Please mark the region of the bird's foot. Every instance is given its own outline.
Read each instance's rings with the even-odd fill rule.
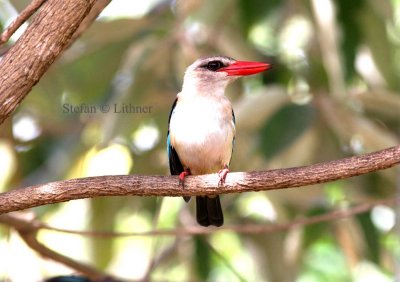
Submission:
[[[225,166],[224,169],[222,169],[218,171],[218,175],[220,179],[218,185],[221,186],[225,183],[226,177],[229,172],[229,170],[228,166]]]
[[[186,176],[191,175],[191,173],[190,169],[185,169],[184,171],[179,174],[179,185],[182,185],[183,189],[184,187],[184,180]]]

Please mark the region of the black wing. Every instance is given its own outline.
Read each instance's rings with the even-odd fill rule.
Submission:
[[[235,142],[235,136],[233,136],[232,144],[232,148],[231,157],[232,158],[234,148]],[[236,125],[236,121],[235,116],[233,109],[232,110],[232,118],[234,125]]]
[[[178,98],[176,98],[172,106],[171,113],[170,111],[168,122],[167,146],[167,149],[169,161],[169,166],[171,175],[178,175],[182,172],[184,171],[183,165],[182,164],[176,151],[172,146],[170,141],[169,126],[171,118],[172,115],[174,110],[177,103]]]

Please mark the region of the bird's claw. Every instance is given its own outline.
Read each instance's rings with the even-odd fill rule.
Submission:
[[[225,167],[225,168],[218,171],[218,175],[220,179],[218,185],[220,186],[224,185],[226,178],[226,177],[229,172],[229,171],[228,167]]]
[[[184,189],[184,181],[185,177],[191,174],[190,170],[187,169],[185,170],[179,174],[179,185],[181,185]]]

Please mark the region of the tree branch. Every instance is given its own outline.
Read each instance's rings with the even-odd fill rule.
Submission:
[[[168,229],[162,229],[139,232],[117,232],[95,231],[78,231],[52,227],[42,222],[38,225],[38,229],[42,229],[51,230],[57,232],[65,233],[98,238],[122,237],[135,236],[182,236],[199,235],[212,234],[216,232],[231,232],[243,234],[261,234],[285,231],[314,224],[342,219],[364,213],[379,205],[394,205],[399,203],[400,198],[388,198],[355,205],[345,209],[335,210],[326,213],[305,218],[299,218],[288,222],[280,223],[254,224],[226,225],[216,228],[206,228],[199,226],[186,226],[182,228]],[[0,222],[2,222],[2,217],[9,215],[7,214],[3,215],[0,215]]]
[[[96,1],[89,13],[87,15],[81,23],[71,38],[67,48],[88,29],[88,28],[96,19],[103,10],[111,1],[112,0],[96,0]]]
[[[36,14],[32,22],[24,33],[16,43],[4,56],[0,62],[0,124],[11,114],[51,65],[67,46],[75,32],[96,1],[94,0],[71,0],[67,1],[47,0]]]
[[[82,262],[79,262],[73,259],[63,255],[50,249],[38,241],[35,233],[29,233],[19,232],[20,236],[29,247],[37,252],[44,257],[63,264],[85,275],[94,280],[105,280],[108,276],[108,275],[94,268],[93,267]],[[109,281],[114,281],[113,279]]]
[[[9,39],[18,29],[24,23],[39,9],[46,0],[33,0],[18,16],[3,32],[0,37],[0,45],[6,43]]]
[[[37,233],[40,229],[41,223],[35,220],[30,220],[25,218],[21,215],[13,215],[8,215],[0,216],[0,222],[8,225],[16,230],[24,241],[29,247],[37,252],[44,257],[63,264],[89,277],[94,280],[99,281],[115,281],[113,278],[102,272],[96,269],[91,266],[68,257],[61,254],[50,249],[37,240]]]
[[[131,175],[90,177],[53,182],[10,191],[0,194],[0,214],[48,204],[52,204],[71,200],[104,196],[134,195],[139,196],[183,196],[210,195],[279,189],[309,185],[333,181],[393,167],[400,162],[400,146],[396,146],[387,149],[367,154],[308,166],[247,173],[243,172],[229,173],[223,187],[216,186],[220,178],[215,174],[196,176],[190,176],[185,179],[184,189],[178,184],[178,176],[153,176]]]
[[[359,214],[364,213],[379,205],[394,205],[399,202],[399,198],[387,198],[372,201],[367,203],[358,204],[345,209],[336,210],[307,218],[299,218],[288,222],[271,224],[272,223],[264,224],[229,225],[218,228],[206,228],[198,226],[187,226],[183,228],[165,229],[159,229],[141,232],[118,232],[96,231],[79,231],[53,227],[36,219],[28,219],[24,213],[13,213],[0,215],[0,223],[7,225],[17,230],[25,242],[33,249],[43,256],[54,260],[64,264],[88,276],[97,281],[120,281],[105,274],[86,264],[71,259],[53,251],[38,241],[36,237],[37,232],[42,229],[58,232],[98,238],[107,238],[131,236],[187,236],[212,234],[216,232],[232,232],[246,234],[261,234],[284,231],[309,225],[341,219]]]

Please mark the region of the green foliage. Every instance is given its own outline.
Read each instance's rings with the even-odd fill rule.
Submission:
[[[211,255],[212,253],[207,244],[205,243],[203,238],[199,236],[195,236],[193,241],[195,246],[194,248],[196,256],[195,257],[196,267],[196,271],[198,275],[198,277],[202,280],[206,280],[210,273],[212,268],[211,265]]]
[[[351,276],[346,265],[345,256],[338,249],[334,247],[333,241],[329,238],[322,238],[310,247],[307,253],[304,257],[304,269],[301,276],[295,281],[300,282],[314,282],[321,281],[332,282],[339,281],[348,282],[352,281]]]
[[[378,232],[376,228],[371,220],[371,214],[369,213],[365,213],[357,216],[357,219],[361,226],[367,247],[366,250],[368,253],[368,259],[377,264],[381,263],[380,262],[381,239]]]
[[[343,33],[343,38],[341,44],[342,49],[344,58],[344,63],[346,74],[347,81],[351,79],[356,75],[355,62],[357,51],[361,43],[362,35],[361,29],[359,24],[357,20],[359,15],[362,11],[365,4],[365,0],[345,1],[347,0],[338,0],[336,2],[338,10],[338,19],[342,29]]]
[[[311,126],[315,116],[315,111],[312,106],[307,105],[301,106],[293,104],[290,104],[283,107],[268,120],[266,122],[260,130],[261,136],[261,149],[264,155],[267,159],[271,158],[280,153],[284,149],[291,145],[301,134]],[[288,127],[284,127],[281,125],[291,125]]]
[[[98,199],[91,199],[91,215],[90,226],[91,230],[113,230],[116,214],[116,209],[112,209],[110,202],[115,202],[115,199],[100,198]],[[95,265],[101,269],[106,268],[110,262],[112,258],[113,244],[112,240],[97,239],[91,241],[91,249],[92,253],[91,256],[91,260]]]
[[[243,0],[238,0],[238,10],[241,16],[242,21],[241,25],[245,32],[247,33],[251,27],[263,20],[266,17],[276,12],[281,5],[281,1],[277,0],[268,1],[258,0],[249,1]]]
[[[308,248],[314,244],[319,239],[324,237],[329,230],[329,224],[323,223],[316,223],[318,224],[313,224],[305,227],[304,232],[303,240],[303,244],[305,248]],[[309,217],[321,215],[326,213],[330,211],[325,207],[321,206],[317,206],[308,211],[307,216]]]

